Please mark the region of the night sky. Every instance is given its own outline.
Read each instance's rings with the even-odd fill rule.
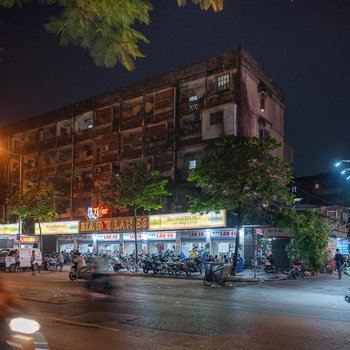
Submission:
[[[202,11],[188,0],[186,8],[178,8],[175,0],[155,0],[151,25],[139,27],[150,40],[150,44],[140,46],[147,58],[137,59],[135,72],[129,72],[120,66],[113,69],[97,68],[86,51],[73,47],[63,48],[58,45],[58,39],[46,32],[43,26],[48,16],[52,15],[53,8],[27,4],[23,9],[0,10],[0,44],[5,50],[4,62],[0,66],[0,125],[18,121],[162,73],[174,68],[194,63],[213,56],[234,50],[240,45],[248,51],[282,89],[286,97],[285,126],[287,140],[294,148],[294,167],[296,176],[312,175],[331,170],[336,159],[350,159],[350,117],[349,113],[350,95],[350,0],[224,0],[224,11],[218,14]]]

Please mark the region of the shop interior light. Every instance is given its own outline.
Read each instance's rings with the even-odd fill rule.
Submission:
[[[339,167],[342,163],[343,162],[337,162],[335,165],[335,167]]]

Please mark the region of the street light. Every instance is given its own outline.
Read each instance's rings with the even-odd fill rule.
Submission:
[[[23,192],[22,174],[23,160],[23,150],[21,146],[19,153],[14,152],[6,149],[0,148],[0,152],[1,151],[8,153],[8,154],[19,158],[19,190],[21,195]],[[19,221],[17,238],[18,242],[18,248],[20,248],[21,235],[22,231],[22,220],[20,215],[19,217]]]

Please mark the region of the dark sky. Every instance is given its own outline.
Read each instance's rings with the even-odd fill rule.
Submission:
[[[294,147],[295,176],[311,175],[330,170],[335,159],[350,158],[350,0],[224,0],[224,11],[218,14],[202,11],[190,3],[184,8],[178,8],[175,0],[155,0],[151,26],[140,28],[152,43],[141,46],[146,58],[136,60],[136,71],[128,72],[120,66],[113,69],[97,68],[86,52],[76,47],[59,48],[58,39],[44,31],[43,26],[48,16],[52,14],[52,8],[29,5],[22,9],[0,10],[0,44],[5,50],[4,63],[0,64],[0,125],[24,119],[143,79],[235,49],[241,44],[263,66],[271,77],[284,91],[286,98],[285,127],[288,142]]]

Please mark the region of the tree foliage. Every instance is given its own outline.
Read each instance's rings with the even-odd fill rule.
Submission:
[[[23,219],[32,219],[39,222],[47,221],[51,221],[56,214],[56,200],[60,193],[55,189],[53,185],[47,185],[39,184],[32,187],[24,193],[17,191],[6,198],[6,203],[10,208],[11,214],[21,217]]]
[[[136,262],[138,259],[137,229],[136,224],[137,213],[138,209],[150,210],[162,208],[161,198],[170,195],[166,188],[168,180],[160,178],[160,172],[156,170],[151,170],[146,163],[141,161],[132,164],[128,167],[122,170],[120,175],[112,178],[111,182],[104,187],[101,192],[101,196],[103,201],[115,208],[133,208],[134,224],[134,232],[135,244]]]
[[[71,44],[82,48],[88,50],[89,54],[93,59],[96,65],[110,68],[115,66],[118,62],[130,71],[135,69],[134,61],[140,57],[144,57],[139,48],[139,42],[149,43],[144,34],[135,29],[135,25],[140,24],[146,25],[150,24],[150,13],[153,8],[152,1],[142,0],[77,0],[73,1],[69,0],[40,0],[39,3],[45,5],[59,5],[62,10],[60,17],[51,17],[45,27],[51,33],[59,37],[60,41],[60,45],[65,46]],[[192,2],[199,6],[204,10],[208,10],[211,8],[216,12],[223,10],[223,0],[193,0]],[[0,7],[9,8],[16,6],[21,6],[26,3],[30,2],[30,0],[0,0]],[[178,0],[178,6],[184,6],[187,2],[183,0]]]
[[[233,213],[237,213],[237,209],[242,208],[242,221],[252,212],[256,212],[259,208],[268,206],[276,199],[287,202],[292,198],[287,186],[292,178],[290,169],[277,157],[270,154],[280,146],[275,140],[271,139],[263,141],[256,138],[243,137],[235,139],[221,138],[216,144],[218,150],[209,157],[196,169],[194,175],[187,179],[192,182],[201,190],[188,198],[191,210],[200,212],[217,211],[224,208]]]
[[[239,232],[243,223],[250,217],[262,211],[262,208],[267,207],[276,199],[289,202],[292,198],[287,186],[291,180],[291,170],[277,157],[271,154],[280,146],[274,139],[262,140],[255,138],[243,137],[234,139],[223,137],[216,144],[215,151],[196,169],[194,175],[187,180],[194,182],[199,191],[189,197],[189,204],[191,212],[204,212],[217,211],[225,208],[229,214],[236,216],[237,230],[233,269],[234,274],[238,254],[239,242]]]
[[[326,250],[328,243],[329,230],[328,219],[315,210],[302,212],[297,212],[294,210],[287,211],[285,210],[281,210],[274,213],[274,221],[281,227],[287,227],[291,229],[293,233],[293,238],[287,246],[287,253],[290,260],[300,259],[310,264],[311,268],[316,272],[319,272],[324,263],[324,260],[326,256]]]
[[[101,194],[102,200],[115,208],[125,208],[129,207],[137,210],[138,209],[142,208],[146,210],[156,209],[160,209],[162,205],[159,200],[169,194],[165,188],[168,182],[166,179],[160,179],[160,173],[156,170],[150,170],[145,162],[137,162],[122,170],[119,176],[113,177],[110,182],[102,189]]]

